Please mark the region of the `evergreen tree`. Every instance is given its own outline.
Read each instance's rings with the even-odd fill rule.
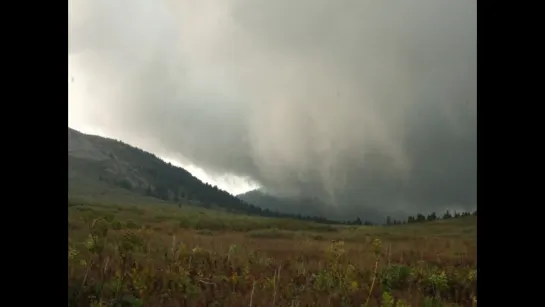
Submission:
[[[355,225],[362,225],[362,222],[360,218],[358,216],[354,222]]]
[[[151,186],[152,185],[148,185],[147,189],[146,190],[146,195],[149,196],[154,196]]]

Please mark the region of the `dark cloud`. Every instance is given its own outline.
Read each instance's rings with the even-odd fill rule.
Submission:
[[[409,211],[454,208],[470,209],[476,207],[476,1],[464,0],[363,1],[285,0],[144,1],[70,0],[70,65],[72,74],[85,76],[86,92],[70,101],[72,121],[107,130],[125,140],[171,156],[176,154],[214,174],[234,174],[252,179],[274,193],[290,195],[317,195],[336,206],[356,207],[361,206]]]

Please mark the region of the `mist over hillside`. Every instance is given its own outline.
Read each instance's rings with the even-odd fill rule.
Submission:
[[[320,0],[276,0],[145,1],[111,0],[80,1],[69,0],[69,75],[74,78],[69,87],[69,121],[82,126],[97,127],[127,142],[160,155],[179,158],[181,163],[197,165],[212,176],[236,176],[253,181],[269,194],[282,199],[320,199],[332,213],[349,214],[372,211],[391,212],[444,212],[447,208],[471,211],[477,206],[476,5],[475,0],[349,1],[343,2]]]
[[[68,127],[68,160],[69,198],[94,202],[118,203],[135,204],[133,203],[152,204],[159,201],[169,204],[183,206],[190,205],[243,214],[277,217],[304,218],[296,213],[285,212],[277,208],[261,208],[238,198],[214,186],[204,183],[182,168],[172,165],[145,151],[119,141],[98,136],[84,134]],[[320,222],[328,222],[325,218],[314,215],[304,217]]]
[[[237,197],[247,202],[265,209],[276,210],[288,213],[315,216],[322,216],[332,220],[345,221],[351,221],[357,218],[377,224],[383,224],[388,216],[392,219],[401,220],[406,220],[409,215],[414,215],[416,212],[409,212],[389,210],[381,210],[381,208],[377,208],[361,206],[347,207],[349,206],[334,207],[329,205],[316,197],[286,197],[271,195],[258,189],[237,195]]]

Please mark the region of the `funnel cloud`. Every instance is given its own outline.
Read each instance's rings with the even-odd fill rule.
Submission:
[[[69,120],[73,123],[101,128],[125,141],[203,168],[207,173],[219,176],[232,174],[257,183],[272,195],[317,197],[338,210],[365,208],[411,213],[476,208],[477,183],[476,48],[476,0],[414,0],[410,1],[242,0],[175,1],[123,0],[69,0],[69,73],[74,79],[70,85]]]

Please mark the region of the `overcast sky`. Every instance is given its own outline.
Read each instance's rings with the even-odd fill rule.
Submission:
[[[384,207],[414,211],[459,207],[471,209],[476,207],[476,0],[345,0],[341,1],[319,0],[69,0],[69,125],[76,129],[98,131],[181,163],[198,167],[210,178],[238,178],[230,184],[244,186],[238,180],[254,182],[269,191],[281,195],[317,195],[336,206],[359,206]]]

